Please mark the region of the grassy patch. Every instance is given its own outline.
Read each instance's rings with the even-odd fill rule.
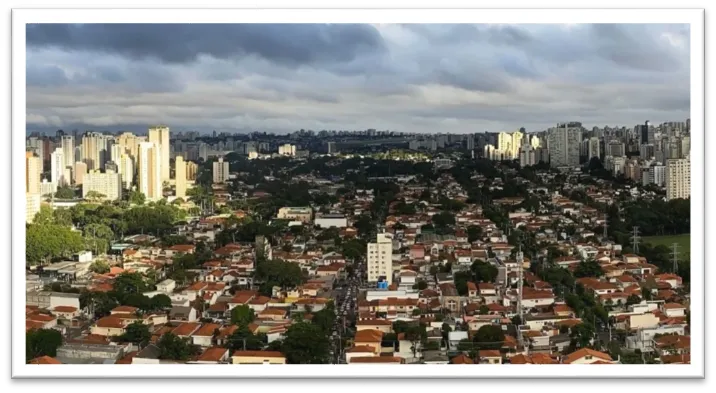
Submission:
[[[644,237],[642,242],[647,243],[653,245],[651,246],[663,245],[672,250],[673,243],[678,243],[678,250],[680,254],[680,260],[690,260],[690,234],[681,234],[683,235],[664,236],[660,236]]]

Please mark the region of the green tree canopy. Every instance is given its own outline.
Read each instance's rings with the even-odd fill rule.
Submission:
[[[225,345],[225,347],[231,350],[231,352],[239,350],[261,350],[265,347],[264,338],[260,335],[253,335],[246,325],[239,325],[239,327],[228,339]]]
[[[142,348],[148,344],[151,337],[151,333],[148,326],[143,323],[139,321],[135,321],[127,326],[124,334],[120,336],[120,340],[124,342],[131,342],[137,344],[139,344]]]
[[[304,322],[298,322],[291,325],[287,331],[283,340],[282,351],[285,356],[288,364],[325,364],[329,362],[330,343],[329,338],[323,330],[317,325]]]
[[[480,349],[498,349],[502,347],[504,340],[504,333],[502,330],[500,325],[484,325],[479,328],[475,335],[474,340],[476,347]]]
[[[255,319],[255,315],[254,310],[247,305],[240,305],[233,308],[231,314],[231,323],[240,326],[247,326]]]
[[[63,344],[63,339],[61,334],[59,331],[52,329],[34,329],[26,332],[26,362],[38,357],[45,356],[56,357],[57,349]]]
[[[129,201],[131,204],[138,205],[144,205],[144,204],[146,200],[146,196],[141,192],[137,190],[134,190],[130,192],[129,197]]]
[[[181,338],[171,333],[165,333],[157,343],[160,353],[158,359],[186,361],[191,357],[199,353],[200,349],[196,346],[192,345],[189,338]]]
[[[73,231],[69,228],[64,226],[52,224],[32,224],[27,227],[26,236],[26,258],[29,264],[34,265],[40,263],[48,264],[52,259],[59,258],[69,258],[75,253],[84,249],[84,242],[79,232]]]

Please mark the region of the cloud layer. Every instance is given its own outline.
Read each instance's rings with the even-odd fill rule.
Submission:
[[[177,130],[275,131],[288,132],[298,129],[388,129],[406,132],[472,132],[512,130],[522,127],[535,132],[562,121],[582,121],[586,126],[631,125],[643,122],[682,121],[690,115],[689,25],[462,25],[358,25],[336,24],[271,25],[265,24],[205,25],[118,24],[75,25],[43,24],[27,26],[27,130],[78,129],[133,129],[141,132],[148,124],[165,123]]]

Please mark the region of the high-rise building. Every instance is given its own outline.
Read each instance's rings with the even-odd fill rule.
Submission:
[[[141,142],[139,145],[138,160],[138,190],[144,194],[147,200],[154,201],[161,199],[163,196],[161,173],[161,149],[156,143],[150,142]]]
[[[473,134],[468,134],[466,144],[467,150],[474,150],[475,148],[475,137]]]
[[[333,141],[328,141],[327,144],[327,152],[328,154],[332,154],[336,153],[336,143]]]
[[[541,147],[542,147],[541,139],[537,136],[536,135],[532,135],[530,139],[530,144],[533,148],[537,149]]]
[[[108,170],[105,174],[95,170],[88,173],[84,177],[82,186],[83,198],[87,198],[90,192],[94,192],[103,195],[102,200],[120,200],[122,196],[121,174]]]
[[[64,161],[64,167],[73,167],[76,161],[75,156],[75,150],[74,137],[70,135],[63,135],[60,142],[63,153]]]
[[[208,146],[205,142],[200,142],[198,148],[198,158],[205,162],[208,160],[209,153],[208,152]]]
[[[510,160],[518,158],[523,136],[521,132],[517,131],[512,133],[502,132],[498,133],[498,140],[496,148],[500,151],[504,159]]]
[[[598,159],[600,158],[600,143],[599,138],[595,137],[591,137],[588,141],[588,160],[590,160],[595,157]]]
[[[51,182],[55,183],[58,186],[62,186],[68,184],[65,178],[65,171],[63,149],[59,147],[51,154],[51,175],[50,173]]]
[[[40,194],[40,188],[42,168],[42,161],[40,157],[36,156],[30,152],[26,152],[26,193],[33,194]]]
[[[78,185],[82,185],[84,178],[88,171],[86,163],[77,161],[74,166],[74,174],[75,184]]]
[[[649,159],[655,157],[655,146],[651,144],[642,144],[640,147],[640,157],[643,159]]]
[[[229,162],[224,162],[223,157],[220,157],[217,162],[213,162],[213,183],[222,183],[226,182],[229,178]]]
[[[666,182],[667,200],[682,198],[690,198],[690,161],[687,159],[668,159],[666,162]]]
[[[187,180],[191,181],[195,181],[197,177],[198,169],[198,164],[195,164],[197,163],[191,161],[187,161],[186,164],[186,174]]]
[[[81,156],[81,161],[87,164],[88,170],[104,169],[105,162],[109,160],[109,155],[107,150],[108,140],[107,136],[100,133],[92,132],[88,132],[82,138]]]
[[[280,146],[279,145],[278,154],[288,156],[295,156],[296,154],[296,146],[294,145],[289,144],[285,144]]]
[[[124,185],[124,188],[129,189],[131,188],[134,180],[134,161],[132,157],[127,153],[123,153],[120,157],[119,162],[119,172],[122,178],[122,181]]]
[[[140,138],[129,132],[125,132],[118,137],[118,145],[122,146],[126,153],[127,151],[134,160],[138,156],[139,144],[141,142]]]
[[[39,212],[41,207],[42,197],[40,193],[26,193],[26,223],[32,223],[35,217]]]
[[[523,144],[520,148],[519,155],[520,166],[522,167],[531,166],[536,164],[536,151],[531,145],[527,144]]]
[[[368,281],[373,282],[386,281],[389,286],[392,282],[392,234],[386,233],[379,233],[377,236],[376,242],[369,243],[367,247],[367,265]]]
[[[119,163],[122,155],[126,152],[126,150],[124,146],[118,143],[116,143],[111,145],[110,150],[110,160],[114,162],[115,163]]]
[[[611,142],[608,146],[607,155],[610,156],[617,157],[621,157],[625,156],[625,147],[624,143],[618,142]]]
[[[175,161],[175,193],[176,197],[181,198],[185,198],[186,196],[187,169],[187,165],[184,161],[183,156],[176,156]]]
[[[149,141],[157,144],[160,149],[160,158],[161,162],[160,167],[162,181],[166,181],[170,180],[170,164],[169,166],[170,158],[170,131],[168,126],[156,126],[149,128],[148,134]]]
[[[554,168],[561,167],[575,167],[579,166],[579,154],[582,129],[580,123],[567,123],[550,128],[548,132],[548,145],[550,161],[550,166]]]

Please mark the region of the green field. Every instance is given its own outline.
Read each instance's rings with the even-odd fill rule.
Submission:
[[[678,243],[678,252],[681,254],[679,259],[684,260],[689,260],[690,252],[690,234],[682,234],[684,235],[664,236],[660,236],[644,237],[642,242],[650,244],[653,246],[662,245],[672,249],[674,243]]]

